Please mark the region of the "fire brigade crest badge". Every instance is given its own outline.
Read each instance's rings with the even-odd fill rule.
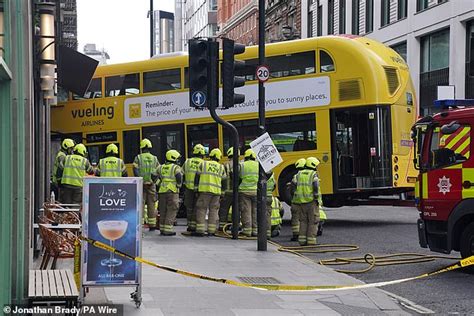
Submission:
[[[446,176],[441,177],[443,178],[439,178],[439,182],[437,186],[439,187],[439,192],[444,194],[444,195],[448,192],[450,192],[450,189],[452,185],[450,182],[450,178],[446,178]]]

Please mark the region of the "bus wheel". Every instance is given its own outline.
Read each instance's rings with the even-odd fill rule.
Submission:
[[[463,231],[461,236],[460,245],[460,250],[462,258],[466,258],[473,255],[474,253],[474,223],[470,223]],[[469,272],[474,272],[473,266],[469,267]]]

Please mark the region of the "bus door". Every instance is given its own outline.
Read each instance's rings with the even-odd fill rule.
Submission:
[[[337,189],[364,189],[386,187],[391,187],[391,169],[390,165],[391,149],[391,140],[389,106],[367,107],[349,108],[333,110],[331,115],[332,121],[332,134],[333,152],[336,158],[333,170],[336,176],[333,178],[337,179],[335,184]]]
[[[165,162],[165,155],[168,150],[173,149],[177,150],[184,157],[185,148],[184,143],[184,124],[175,124],[173,125],[142,127],[142,138],[148,138],[152,142],[153,146],[151,153],[157,156],[161,164]]]

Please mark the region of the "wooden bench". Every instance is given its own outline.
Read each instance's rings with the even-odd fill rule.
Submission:
[[[63,304],[69,308],[77,306],[78,297],[79,295],[73,275],[70,270],[30,270],[29,279],[29,284],[28,297],[30,306],[40,303],[41,304],[54,303],[54,305],[58,305]]]

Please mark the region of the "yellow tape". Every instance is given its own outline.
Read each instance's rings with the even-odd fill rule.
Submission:
[[[255,284],[239,282],[232,280],[211,277],[169,267],[160,265],[156,263],[147,260],[140,257],[134,257],[98,241],[82,236],[81,239],[94,246],[114,253],[124,257],[129,258],[138,262],[145,264],[164,270],[186,276],[235,286],[251,288],[270,291],[316,291],[320,292],[325,291],[333,291],[351,289],[358,289],[378,287],[419,279],[464,267],[474,265],[474,256],[466,258],[455,264],[436,271],[418,276],[402,279],[368,284],[348,285],[313,285],[271,284]]]

